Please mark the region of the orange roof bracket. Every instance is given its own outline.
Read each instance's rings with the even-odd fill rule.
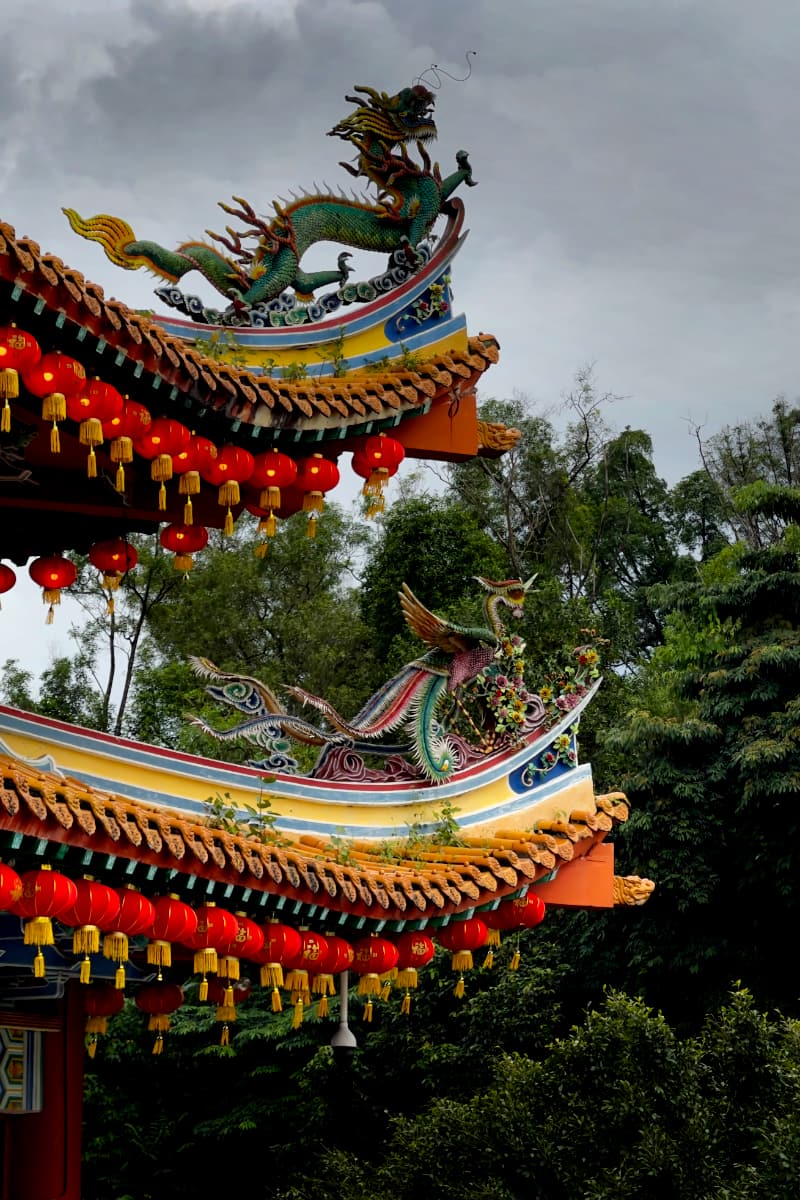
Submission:
[[[586,854],[563,866],[551,881],[536,886],[535,891],[545,903],[567,907],[596,908],[611,908],[614,904],[614,845],[603,841]]]
[[[454,400],[449,394],[434,400],[428,412],[404,421],[390,432],[402,444],[409,456],[444,461],[461,461],[471,459],[477,455],[479,446],[476,397],[472,391]]]

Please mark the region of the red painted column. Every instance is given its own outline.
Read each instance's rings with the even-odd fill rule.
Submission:
[[[62,1020],[60,1031],[43,1033],[43,1107],[40,1113],[15,1115],[6,1119],[3,1200],[81,1200],[80,1185],[83,1074],[84,1070],[84,1015],[79,983],[69,982],[61,1004]]]

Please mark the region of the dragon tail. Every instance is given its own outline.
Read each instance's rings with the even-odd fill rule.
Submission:
[[[74,209],[62,208],[72,228],[79,236],[98,242],[111,262],[125,269],[134,270],[145,267],[160,277],[174,283],[194,265],[185,256],[168,250],[153,242],[138,242],[133,230],[123,219],[106,214],[99,214],[88,219],[82,218]]]

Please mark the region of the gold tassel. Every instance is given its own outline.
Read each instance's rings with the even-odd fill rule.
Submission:
[[[223,1026],[220,1039],[220,1046],[228,1046],[230,1041],[229,1027],[227,1021]]]
[[[317,491],[312,491],[305,494],[303,498],[302,511],[321,513],[324,507],[324,493]]]
[[[96,1054],[97,1044],[97,1038],[95,1037],[88,1042],[87,1049],[87,1053],[90,1059],[94,1059]]]
[[[36,916],[26,921],[24,927],[24,944],[40,947],[54,944],[54,938],[52,922],[49,916]]]
[[[318,1019],[326,1019],[329,1013],[328,995],[323,995],[318,1002],[317,1009],[317,1015]]]
[[[382,1001],[388,1001],[391,994],[392,984],[390,980],[386,980],[383,984],[381,992],[380,997]]]
[[[303,969],[295,969],[290,970],[285,982],[285,989],[294,992],[309,993],[309,987],[308,972]]]
[[[125,474],[124,467],[121,462],[118,466],[115,479],[115,489],[119,494],[124,494],[125,490]]]
[[[488,935],[486,941],[486,945],[490,947],[499,947],[501,944],[501,938],[500,931],[495,929],[488,929]]]
[[[314,994],[335,995],[335,988],[334,979],[331,974],[318,974],[313,976],[311,990]]]
[[[184,504],[184,509],[183,513],[184,519],[184,524],[189,525],[193,525],[193,507],[191,498],[187,498]]]
[[[7,398],[6,397],[0,417],[0,432],[5,433],[10,433],[11,427],[11,409]]]
[[[471,950],[458,950],[452,954],[452,970],[462,972],[473,968],[473,958]]]
[[[254,554],[257,558],[262,559],[267,555],[269,544],[267,541],[261,541],[254,547]]]
[[[268,538],[275,536],[277,527],[277,520],[273,512],[270,510],[269,515],[259,520],[258,532],[263,534]]]
[[[163,1043],[164,1041],[163,1036],[160,1032],[156,1038],[153,1048],[152,1053],[154,1055],[161,1055],[163,1048]]]
[[[228,507],[225,518],[223,529],[225,536],[232,536],[234,529],[234,522],[231,509]]]
[[[216,950],[210,946],[194,952],[193,971],[197,974],[216,973],[218,969],[218,958]]]
[[[80,967],[79,980],[81,984],[88,985],[91,981],[91,962],[88,956],[81,961]]]
[[[44,978],[45,974],[45,961],[41,949],[38,949],[34,959],[33,969],[34,977],[39,978]]]
[[[124,963],[128,961],[129,944],[127,935],[123,932],[118,931],[104,935],[102,951],[104,957],[118,963]]]
[[[371,1024],[373,1017],[373,1003],[371,998],[369,998],[364,1008],[363,1021]]]
[[[131,437],[122,435],[113,439],[110,445],[110,455],[111,461],[120,464],[133,462],[133,441]]]
[[[261,966],[260,975],[260,982],[262,987],[267,987],[280,988],[284,986],[284,977],[282,967],[280,963],[268,963]]]
[[[66,408],[66,399],[64,394],[59,392],[55,392],[43,398],[42,409],[42,419],[45,421],[51,421],[55,422],[65,420],[67,415]]]
[[[226,978],[237,982],[240,978],[240,960],[234,956],[227,955],[219,959],[218,968],[218,975],[222,978]]]
[[[169,1014],[163,1013],[155,1013],[150,1016],[148,1023],[148,1030],[151,1032],[155,1031],[159,1033],[163,1033],[169,1030],[170,1026],[170,1019]]]
[[[108,1018],[105,1016],[92,1015],[87,1018],[86,1030],[87,1034],[93,1034],[91,1035],[101,1034],[105,1035],[107,1032],[107,1026]]]
[[[385,501],[383,496],[370,498],[366,508],[365,516],[370,519],[385,511]]]
[[[54,422],[50,432],[50,450],[52,454],[60,454],[61,448],[60,434],[57,426]]]
[[[208,983],[207,979],[204,975],[202,981],[200,982],[198,996],[200,1001],[203,1002],[207,1001],[208,997]]]
[[[148,964],[163,967],[171,967],[171,943],[162,940],[148,941],[146,956]]]
[[[109,616],[113,616],[115,612],[115,604],[114,599],[110,594],[107,599],[107,613]]]
[[[73,937],[72,950],[74,955],[84,954],[86,955],[98,953],[100,948],[100,932],[99,927],[88,925],[87,926],[76,928],[73,933]]]
[[[82,445],[86,445],[93,449],[98,445],[102,445],[103,441],[103,437],[102,424],[98,418],[93,417],[81,422],[79,426],[79,440]]]
[[[278,987],[277,986],[273,988],[271,999],[271,1005],[273,1013],[278,1013],[282,1012],[282,1001]]]
[[[173,565],[175,570],[187,573],[193,569],[194,563],[193,558],[191,554],[175,554]]]
[[[489,970],[493,968],[494,964],[494,953],[492,949],[489,949],[484,960],[483,965],[483,969]]]
[[[120,965],[115,972],[115,988],[122,991],[125,987],[126,981],[126,975],[124,966]]]
[[[97,462],[93,445],[90,449],[87,459],[87,478],[97,478]]]
[[[401,1014],[406,1015],[410,1014],[411,1008],[411,999],[410,992],[406,990],[401,1003]]]
[[[517,971],[520,965],[521,957],[519,949],[514,951],[509,967],[510,971]]]
[[[303,1001],[302,996],[298,996],[294,1003],[292,1023],[292,1028],[295,1030],[301,1026],[303,1022]]]
[[[374,996],[380,996],[382,991],[382,985],[379,976],[375,973],[369,973],[361,976],[359,982],[357,991],[359,995]]]
[[[399,969],[397,976],[396,983],[398,987],[407,988],[416,988],[418,985],[418,972],[417,968],[411,967]]]
[[[464,978],[461,974],[454,989],[454,996],[459,999],[463,998],[465,990]]]
[[[200,476],[198,471],[187,471],[180,476],[179,487],[179,494],[187,496],[199,494],[200,490]],[[184,522],[188,524],[192,522]]]
[[[158,511],[166,511],[167,504],[166,501],[166,487],[163,481],[160,485],[158,495]]]
[[[221,506],[225,505],[229,507],[240,503],[240,490],[238,481],[234,480],[227,480],[219,487],[218,496],[218,502]]]
[[[51,603],[48,609],[45,622],[47,626],[54,624],[54,607],[52,603]]]
[[[159,454],[151,461],[151,478],[153,482],[165,483],[173,478],[173,468],[172,459],[169,454]]]
[[[306,534],[307,538],[312,539],[316,539],[317,525],[317,519],[316,515],[312,514],[307,523]]]
[[[6,400],[19,397],[19,377],[16,368],[7,367],[0,370],[0,395]],[[3,432],[8,432],[8,429],[3,429]]]

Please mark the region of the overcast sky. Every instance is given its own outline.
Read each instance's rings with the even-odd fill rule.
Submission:
[[[472,77],[462,84],[445,79],[437,93],[438,157],[447,172],[459,147],[469,150],[478,187],[464,192],[470,236],[454,267],[456,301],[473,331],[491,331],[501,343],[501,362],[485,379],[484,396],[525,392],[547,409],[557,403],[580,366],[593,361],[599,386],[620,396],[609,415],[614,425],[644,427],[653,435],[657,466],[672,481],[696,466],[687,417],[712,431],[725,422],[765,412],[778,393],[794,397],[800,323],[800,81],[800,20],[792,0],[436,0],[69,0],[5,0],[0,59],[0,216],[134,307],[152,306],[152,280],[143,273],[123,272],[108,263],[99,247],[74,236],[60,210],[66,204],[86,216],[105,211],[127,219],[138,235],[172,246],[225,223],[215,204],[235,192],[267,211],[273,198],[313,181],[351,184],[337,163],[344,147],[324,133],[350,109],[343,96],[360,82],[395,93],[435,62],[463,75],[465,50],[477,50]]]

